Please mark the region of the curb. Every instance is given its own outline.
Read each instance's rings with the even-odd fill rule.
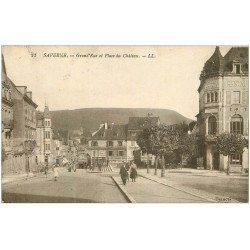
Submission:
[[[126,200],[130,203],[136,203],[136,202],[132,196],[126,191],[124,187],[120,185],[116,179],[116,177],[111,176],[111,177],[122,193]]]
[[[148,179],[155,182],[160,184],[163,185],[170,187],[177,190],[194,196],[205,200],[210,202],[217,203],[239,203],[239,201],[229,198],[231,199],[229,201],[227,197],[218,196],[218,199],[209,198],[199,194],[195,194],[194,192],[185,190],[184,188],[178,187],[175,186],[170,184],[164,183],[164,180],[156,180],[154,179],[141,174],[138,174],[142,177],[146,179]],[[223,200],[220,200],[221,199]],[[222,202],[223,201],[225,202]]]

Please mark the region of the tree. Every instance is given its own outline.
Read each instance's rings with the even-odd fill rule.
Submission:
[[[248,146],[248,143],[244,136],[239,134],[233,133],[223,133],[218,136],[217,135],[217,140],[216,145],[219,152],[225,156],[228,156],[228,162],[227,171],[227,175],[231,174],[230,173],[230,155],[237,154],[241,154],[244,152],[244,148]]]
[[[139,133],[136,141],[142,152],[144,153],[156,155],[156,151],[155,148],[157,144],[156,133],[158,129],[158,126],[154,126],[146,128],[140,133]],[[147,161],[147,173],[149,173],[149,165]]]

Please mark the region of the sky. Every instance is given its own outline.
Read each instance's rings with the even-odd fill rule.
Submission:
[[[97,107],[146,108],[157,108],[174,110],[187,117],[193,119],[198,112],[199,101],[198,96],[199,76],[205,62],[214,52],[216,46],[3,46],[2,51],[5,61],[7,74],[16,86],[27,86],[29,91],[33,93],[33,99],[38,105],[38,109],[43,110],[45,101],[51,110],[58,110]],[[220,50],[223,56],[227,53],[231,46],[220,46]],[[63,53],[68,57],[49,57],[50,53]]]

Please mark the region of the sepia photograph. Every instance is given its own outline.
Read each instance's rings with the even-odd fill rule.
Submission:
[[[2,112],[1,167],[2,203],[249,203],[249,157],[248,153],[249,127],[249,109],[248,46],[237,45],[185,46],[54,46],[19,46],[3,45],[1,49]]]

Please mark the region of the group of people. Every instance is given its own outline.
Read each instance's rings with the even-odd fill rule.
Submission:
[[[120,174],[123,184],[126,185],[126,182],[130,180],[128,179],[131,178],[132,182],[135,182],[137,177],[137,167],[135,163],[133,162],[135,161],[132,161],[130,162],[125,163],[124,161],[120,169]]]

